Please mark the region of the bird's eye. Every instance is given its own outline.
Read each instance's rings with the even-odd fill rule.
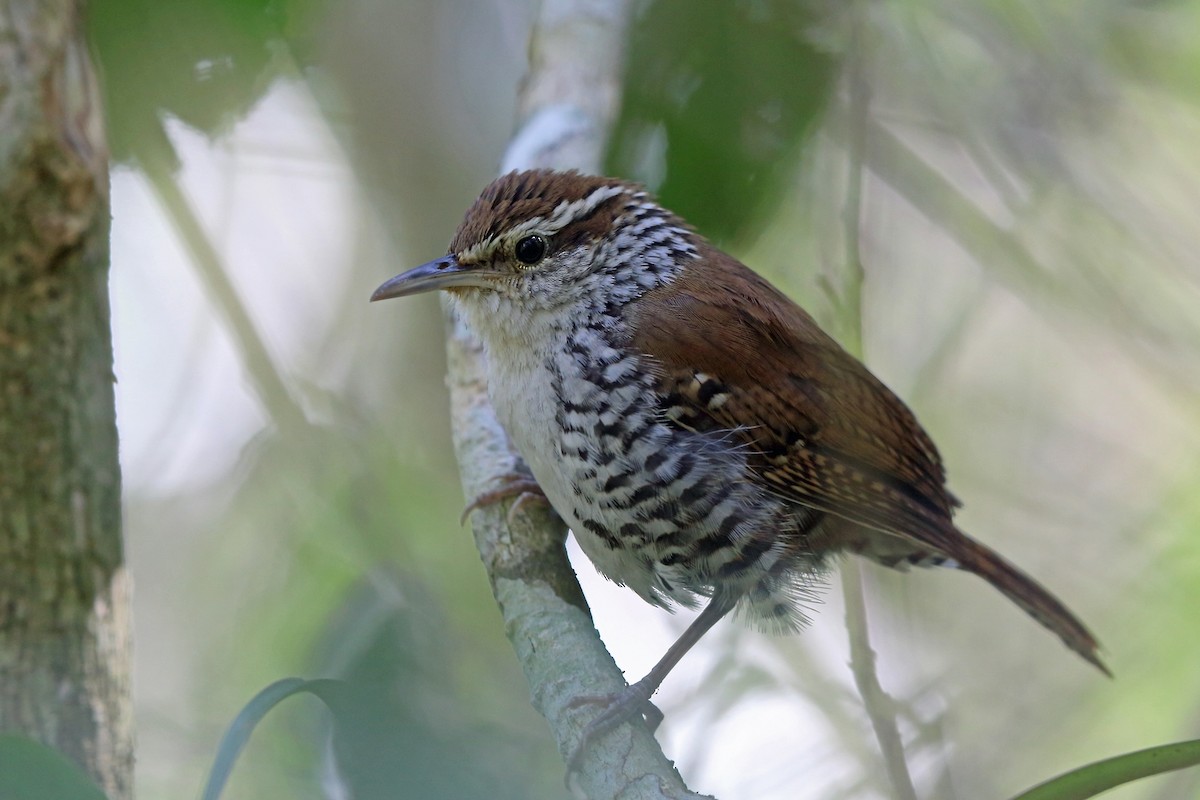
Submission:
[[[514,251],[517,260],[527,265],[533,265],[542,259],[546,255],[547,243],[543,237],[536,235],[531,235],[522,238],[517,243]]]

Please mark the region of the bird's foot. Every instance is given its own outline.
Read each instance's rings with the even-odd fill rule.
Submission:
[[[571,709],[589,705],[601,706],[600,714],[586,726],[567,761],[568,776],[579,771],[584,755],[595,742],[621,724],[640,716],[645,720],[651,732],[655,731],[663,719],[663,713],[649,700],[658,684],[651,685],[645,681],[639,681],[618,692],[607,695],[588,695],[576,697],[568,705]]]
[[[518,510],[530,502],[547,506],[551,505],[537,482],[527,474],[516,472],[503,475],[501,485],[494,489],[479,494],[465,507],[460,518],[460,524],[463,524],[474,510],[507,499],[515,497],[516,499],[507,512],[507,520],[510,524]]]

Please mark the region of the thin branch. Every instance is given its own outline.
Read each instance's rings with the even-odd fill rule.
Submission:
[[[863,164],[866,145],[866,124],[869,117],[870,99],[870,87],[864,74],[865,53],[862,38],[861,10],[856,5],[848,50],[847,145],[847,174],[846,193],[842,219],[845,252],[844,277],[838,297],[846,349],[859,358],[863,357],[862,292],[865,276],[860,247],[860,235],[862,216],[862,189],[864,177]]]
[[[846,622],[849,633],[850,661],[856,685],[861,696],[883,755],[884,763],[894,795],[899,800],[916,800],[916,795],[905,757],[903,742],[898,729],[895,713],[895,700],[882,688],[875,670],[875,655],[870,642],[861,568],[858,560],[846,560],[840,572],[846,611]]]
[[[893,130],[876,119],[868,120],[868,164],[873,174],[901,194],[921,215],[931,220],[993,276],[1052,321],[1069,315],[1072,320],[1093,327],[1100,323],[1109,332],[1117,320],[1125,334],[1118,341],[1138,358],[1130,362],[1151,385],[1165,385],[1171,391],[1182,389],[1193,393],[1200,385],[1195,370],[1183,369],[1172,356],[1179,348],[1174,334],[1156,319],[1131,307],[1109,281],[1072,279],[1044,265],[1014,232],[990,217],[979,204]]]
[[[563,547],[565,529],[550,511],[526,503],[508,520],[508,503],[475,510],[472,516],[475,538],[513,645],[529,683],[535,708],[547,719],[562,754],[570,754],[595,709],[568,706],[574,698],[617,691],[625,686],[623,676],[599,640]],[[519,101],[521,122],[503,162],[504,171],[540,166],[598,172],[608,131],[616,112],[630,3],[580,0],[546,0],[542,5],[530,46],[530,67]],[[448,378],[456,452],[466,497],[476,497],[522,467],[487,400],[482,349],[448,310]],[[589,798],[699,798],[688,790],[644,724],[624,724],[590,748],[575,782]]]
[[[159,146],[151,145],[139,151],[138,162],[169,219],[191,254],[196,271],[210,299],[227,324],[229,332],[238,343],[238,351],[244,357],[247,379],[270,419],[282,428],[297,430],[305,424],[304,413],[297,404],[246,308],[231,281],[221,256],[200,224],[193,207],[177,184],[173,159],[164,148],[165,143]]]
[[[861,17],[862,7],[856,7],[852,25],[849,53],[848,90],[848,177],[843,217],[846,257],[845,278],[840,298],[847,348],[857,356],[862,357],[863,328],[862,291],[865,275],[859,243],[862,215],[863,165],[870,108],[870,87],[864,74],[867,49],[863,40],[865,26]],[[850,663],[856,684],[878,740],[894,796],[900,800],[917,800],[895,715],[895,702],[882,688],[875,670],[875,656],[870,640],[861,569],[857,561],[847,560],[840,571],[850,648]]]

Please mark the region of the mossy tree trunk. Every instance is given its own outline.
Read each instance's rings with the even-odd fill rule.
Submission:
[[[130,680],[129,596],[120,529],[120,493],[107,278],[109,213],[106,150],[98,90],[82,28],[82,4],[73,0],[11,0],[0,5],[0,731],[23,733],[57,749],[80,764],[114,800],[131,797],[133,756]]]

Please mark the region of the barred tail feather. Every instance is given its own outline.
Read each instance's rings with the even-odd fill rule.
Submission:
[[[1038,622],[1061,639],[1064,644],[1109,677],[1113,675],[1099,657],[1097,640],[1082,622],[1060,601],[1035,581],[986,546],[964,535],[956,538],[952,556],[958,563],[959,568],[973,573],[986,580]]]

